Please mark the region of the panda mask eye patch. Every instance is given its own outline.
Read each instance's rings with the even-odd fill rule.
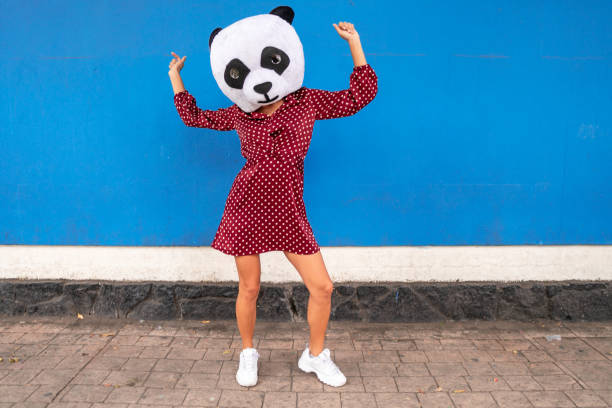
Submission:
[[[272,46],[267,46],[262,50],[261,55],[261,67],[271,69],[275,71],[278,75],[282,75],[282,74],[290,64],[290,60],[288,55],[280,49]]]
[[[227,64],[224,75],[224,79],[228,86],[237,89],[242,89],[245,80],[250,71],[248,67],[238,58],[234,58]]]

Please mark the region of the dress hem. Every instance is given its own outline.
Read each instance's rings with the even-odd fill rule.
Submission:
[[[223,253],[224,254],[234,256],[239,256],[259,254],[268,252],[277,251],[284,251],[299,255],[310,255],[315,254],[320,251],[320,246],[317,246],[316,251],[312,252],[302,252],[302,253],[291,250],[284,247],[272,247],[268,249],[264,249],[259,251],[247,253],[235,252],[227,251],[218,247],[211,245],[211,249],[212,248]]]

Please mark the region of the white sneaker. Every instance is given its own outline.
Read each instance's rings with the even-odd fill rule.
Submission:
[[[303,371],[309,373],[314,372],[320,381],[328,385],[335,387],[340,387],[346,383],[346,378],[330,357],[330,351],[326,348],[316,357],[310,355],[309,347],[306,347],[298,362],[298,367]]]
[[[236,374],[236,380],[241,386],[248,387],[256,385],[258,379],[257,372],[258,366],[257,366],[259,355],[255,348],[247,348],[242,350],[240,354],[240,359],[239,366],[238,370]]]

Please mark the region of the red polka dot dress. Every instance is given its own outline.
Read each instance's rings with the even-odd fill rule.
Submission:
[[[241,153],[247,161],[236,177],[229,191],[221,221],[211,246],[228,255],[247,255],[279,250],[300,254],[313,254],[320,250],[308,220],[303,199],[304,181],[304,160],[309,147],[315,121],[353,115],[373,100],[377,92],[377,77],[370,64],[353,67],[348,90],[330,91],[302,87],[283,98],[284,102],[270,115],[258,112],[244,112],[236,104],[216,110],[204,110],[197,107],[195,98],[185,90],[174,95],[174,103],[181,118],[187,126],[207,128],[224,131],[237,130],[241,145]]]

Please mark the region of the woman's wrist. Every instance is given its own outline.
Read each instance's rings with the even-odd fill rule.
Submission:
[[[359,36],[351,37],[348,41],[354,64],[354,66],[362,66],[367,64],[363,50],[361,44]]]

